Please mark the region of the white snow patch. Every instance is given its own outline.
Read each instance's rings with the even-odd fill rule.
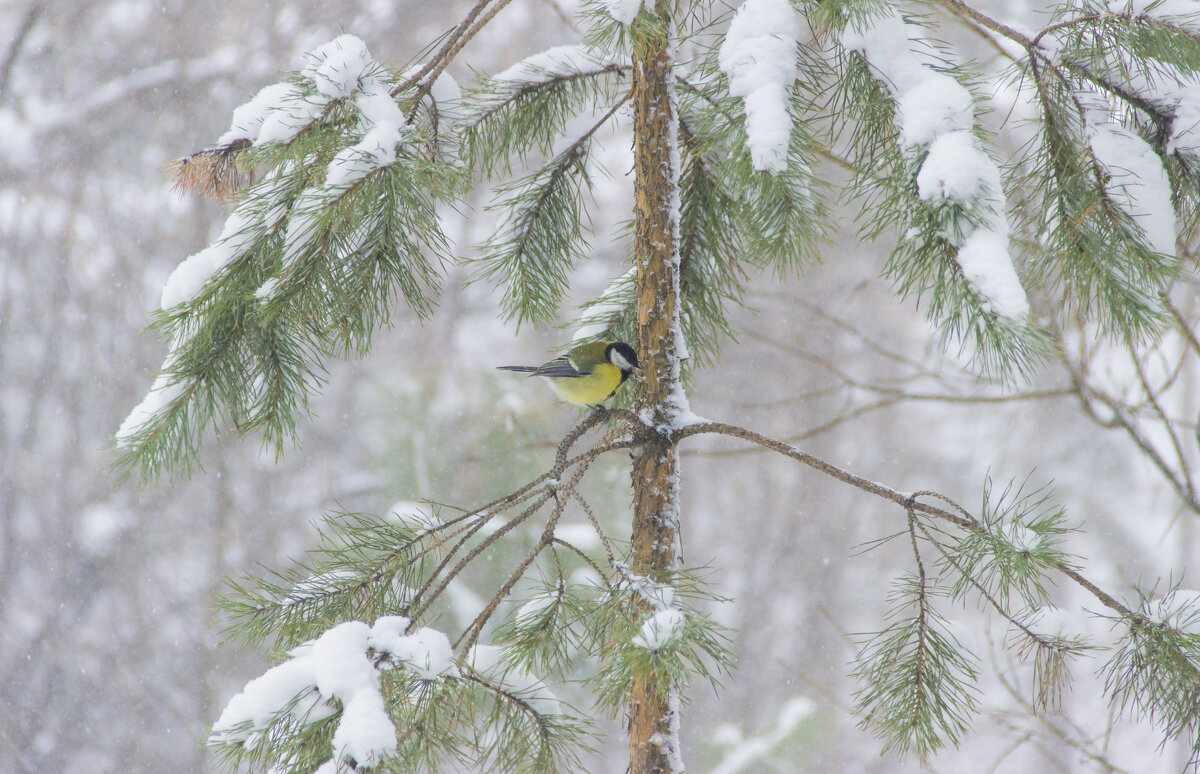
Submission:
[[[629,64],[627,59],[614,59],[611,52],[583,45],[564,45],[550,48],[522,60],[494,76],[491,80],[499,82],[508,82],[516,86],[540,83],[560,77],[601,69],[611,64]]]
[[[798,15],[787,0],[746,0],[733,18],[719,52],[719,67],[729,77],[730,95],[744,99],[747,139],[754,167],[758,171],[778,172],[786,169],[792,122],[790,107],[791,91],[797,75],[797,47],[801,32]]]
[[[411,671],[419,680],[436,681],[447,675],[457,674],[453,650],[447,636],[441,631],[426,626],[408,634],[398,634],[398,623],[391,624],[372,641],[375,649],[388,654],[393,662]]]
[[[180,398],[184,392],[184,383],[173,381],[174,377],[161,372],[154,381],[150,389],[139,404],[135,406],[122,422],[115,436],[116,444],[119,448],[128,448],[132,446],[135,436],[142,427],[166,407]]]
[[[317,687],[324,696],[335,698],[345,702],[359,692],[378,685],[378,674],[366,656],[370,627],[362,621],[349,621],[335,626],[327,630],[313,643],[312,654],[315,670]]]
[[[267,302],[273,297],[278,284],[278,278],[273,277],[266,280],[255,292],[255,298],[261,302]]]
[[[965,277],[983,297],[983,309],[1014,320],[1029,316],[1028,302],[1009,254],[1009,226],[1005,212],[1005,199],[998,166],[979,146],[971,131],[974,124],[974,101],[969,91],[950,76],[936,69],[936,61],[923,43],[917,27],[906,22],[894,8],[864,29],[846,29],[841,39],[845,49],[863,54],[873,71],[890,90],[896,103],[895,120],[901,144],[910,155],[928,149],[916,179],[919,198],[926,201],[949,200],[985,219],[982,228],[960,216],[941,234],[959,249],[957,259]],[[911,230],[905,235],[909,240],[917,236]]]
[[[975,105],[970,92],[949,75],[930,70],[916,85],[898,95],[896,108],[901,144],[907,147],[922,147],[930,145],[939,137],[949,133],[972,129]]]
[[[251,199],[239,206],[227,217],[220,236],[213,244],[181,262],[168,278],[161,295],[160,303],[161,309],[168,309],[192,300],[216,273],[244,254],[252,247],[260,232],[260,222],[254,213]]]
[[[224,146],[240,139],[256,141],[267,116],[275,111],[283,109],[290,102],[295,100],[297,96],[294,86],[286,81],[269,85],[261,89],[252,99],[233,110],[230,127],[217,141],[218,145]]]
[[[1003,538],[1019,551],[1028,552],[1034,552],[1041,548],[1044,542],[1044,538],[1026,525],[1019,522],[1013,522],[1002,526]]]
[[[325,185],[326,191],[339,192],[347,189],[371,173],[387,166],[396,160],[396,145],[401,142],[403,135],[400,126],[389,122],[375,124],[357,144],[343,149],[334,156],[327,167]]]
[[[358,767],[371,767],[396,751],[396,730],[386,710],[381,693],[377,689],[358,691],[346,702],[332,740],[335,761],[352,759]]]
[[[1170,184],[1160,158],[1144,140],[1116,124],[1088,122],[1089,144],[1096,158],[1108,171],[1110,176],[1106,184],[1106,191],[1120,209],[1132,218],[1142,231],[1148,246],[1156,252],[1172,256],[1176,255],[1175,236],[1175,215],[1171,200]]]
[[[358,87],[360,79],[379,67],[371,57],[363,41],[354,35],[343,34],[319,47],[307,55],[308,61],[301,73],[311,80],[318,92],[328,100],[346,98]]]
[[[1190,635],[1200,635],[1200,591],[1185,589],[1176,589],[1159,600],[1155,600],[1147,604],[1147,615],[1153,620]]]
[[[1007,237],[994,231],[979,229],[972,233],[960,247],[956,259],[965,276],[984,298],[984,309],[1010,319],[1022,319],[1029,315],[1029,306],[1026,294],[1016,274],[1009,254]]]
[[[1172,126],[1172,134],[1166,147],[1167,152],[1200,155],[1200,84],[1194,84],[1180,90],[1176,95],[1177,99]]]
[[[683,630],[687,618],[681,609],[674,608],[654,612],[642,625],[638,634],[632,639],[631,644],[636,647],[651,651],[657,651],[678,639]]]
[[[603,0],[604,5],[612,18],[621,24],[628,25],[632,23],[642,8],[643,0]]]
[[[622,575],[621,585],[632,589],[636,593],[656,611],[661,611],[676,607],[676,590],[670,585],[656,582],[645,576],[635,574],[623,563],[617,562],[616,567]]]
[[[336,710],[316,689],[314,663],[309,653],[310,649],[302,646],[292,652],[292,657],[248,682],[240,693],[232,697],[213,726],[211,739],[215,742],[243,742],[252,748],[256,744],[258,734],[283,715],[291,715],[305,723],[311,723],[331,716]]]
[[[888,13],[871,20],[871,26],[863,29],[848,28],[842,32],[841,43],[846,50],[861,53],[881,79],[897,97],[914,88],[937,73],[933,68],[937,61],[922,42],[919,28],[909,24],[893,9]]]
[[[277,103],[267,110],[253,144],[259,146],[274,142],[285,143],[290,142],[307,126],[320,116],[328,104],[327,100],[304,96],[294,84],[284,83]]]
[[[992,211],[994,225],[999,225],[998,210],[1002,213],[1003,199],[999,171],[994,162],[977,146],[974,138],[969,131],[954,131],[942,134],[930,145],[929,152],[916,178],[919,197],[924,200],[949,199],[963,203],[978,202]]]

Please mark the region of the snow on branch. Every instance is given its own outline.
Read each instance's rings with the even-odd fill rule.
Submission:
[[[335,625],[316,639],[290,651],[288,660],[247,683],[243,690],[230,700],[213,727],[208,743],[215,745],[239,744],[250,751],[261,745],[274,726],[284,723],[306,726],[336,715],[338,702],[342,708],[332,740],[331,760],[339,763],[352,760],[356,766],[373,766],[396,752],[396,729],[386,709],[380,687],[380,671],[398,666],[408,669],[418,681],[435,681],[458,674],[448,640],[442,632],[424,627],[408,635],[409,619],[399,616],[381,616],[372,627],[358,620]]]
[[[1087,124],[1088,142],[1096,161],[1106,169],[1105,191],[1110,200],[1139,227],[1145,242],[1153,252],[1171,256],[1176,256],[1175,212],[1172,204],[1170,183],[1161,159],[1144,140],[1117,124],[1092,121],[1090,115]]]
[[[610,51],[581,44],[556,46],[526,58],[493,76],[490,80],[496,83],[509,83],[515,89],[531,85],[539,84],[562,78],[586,74],[615,65],[622,67],[630,67],[628,58],[614,56]]]
[[[218,145],[224,146],[239,140],[248,140],[257,146],[273,142],[289,142],[324,112],[331,102],[349,97],[359,91],[354,102],[373,124],[387,119],[398,124],[403,122],[403,117],[394,101],[389,97],[383,68],[372,58],[362,40],[352,35],[344,34],[306,54],[307,63],[302,70],[300,83],[290,81],[273,84],[263,88],[254,98],[234,110],[230,129],[219,138]],[[309,87],[316,92],[310,95],[305,87]]]
[[[925,154],[916,178],[918,197],[932,206],[947,204],[948,225],[939,235],[957,248],[956,259],[964,275],[983,298],[985,308],[1006,318],[1018,320],[1028,317],[1028,301],[1013,266],[1008,247],[1009,231],[999,167],[979,145],[972,132],[975,118],[974,100],[969,91],[953,78],[937,69],[942,64],[930,51],[915,27],[894,10],[873,20],[870,27],[846,30],[840,39],[845,49],[863,55],[876,78],[888,87],[895,103],[894,120],[902,148],[912,158]]]
[[[643,0],[603,0],[603,3],[610,16],[616,21],[621,24],[627,25],[631,24],[640,12],[643,5]]]
[[[736,13],[719,51],[719,67],[729,77],[730,95],[744,99],[747,140],[755,170],[779,173],[786,168],[792,121],[790,106],[792,87],[797,75],[797,47],[801,31],[797,13],[786,0],[747,0]]]

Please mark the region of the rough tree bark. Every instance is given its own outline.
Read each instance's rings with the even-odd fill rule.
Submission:
[[[633,103],[635,202],[634,208],[638,350],[644,374],[636,399],[640,415],[660,427],[672,421],[672,396],[679,378],[677,354],[678,279],[676,255],[678,234],[676,129],[673,90],[670,6],[665,0],[658,0],[652,12],[648,2],[633,28]],[[632,532],[633,573],[657,579],[676,565],[678,461],[674,444],[665,434],[652,431],[643,433],[643,441],[632,465],[634,512]],[[634,679],[629,700],[630,774],[677,772],[679,759],[677,748],[678,703],[672,700],[673,686],[660,685],[653,675]]]

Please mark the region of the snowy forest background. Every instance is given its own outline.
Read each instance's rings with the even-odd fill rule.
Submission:
[[[225,210],[210,201],[173,194],[160,169],[165,162],[211,143],[229,125],[229,113],[312,48],[344,31],[359,35],[382,62],[405,63],[462,16],[471,3],[388,0],[238,3],[185,0],[90,2],[0,2],[0,563],[0,769],[61,772],[213,770],[202,742],[225,702],[266,665],[266,654],[221,644],[222,621],[213,601],[227,581],[259,565],[279,566],[314,546],[314,523],[335,508],[383,513],[400,501],[478,502],[541,470],[576,413],[538,385],[494,372],[494,365],[539,361],[570,332],[505,325],[497,318],[497,297],[463,266],[450,266],[438,314],[422,324],[402,305],[366,360],[334,363],[301,444],[278,462],[251,440],[209,444],[192,479],[140,489],[110,474],[112,433],[146,390],[163,357],[162,343],[143,331],[170,271],[219,232]],[[982,382],[942,347],[920,309],[895,297],[878,273],[891,245],[857,240],[851,212],[835,211],[839,233],[801,278],[753,278],[735,321],[743,334],[689,390],[692,409],[787,440],[836,464],[899,489],[935,489],[975,509],[986,479],[1047,484],[1081,531],[1066,541],[1099,586],[1123,592],[1157,578],[1196,583],[1186,572],[1198,556],[1197,513],[1181,503],[1198,455],[1194,436],[1174,447],[1154,423],[1133,412],[1140,435],[1083,409],[1081,386],[1136,403],[1140,376],[1120,347],[1047,363],[1028,384],[1007,388]],[[856,726],[849,669],[855,634],[879,628],[890,580],[908,565],[903,546],[863,547],[902,528],[894,514],[857,492],[763,452],[708,439],[685,449],[684,558],[710,568],[716,620],[728,627],[739,666],[718,692],[696,686],[684,716],[685,758],[693,771],[916,771],[919,764],[879,757],[879,743]],[[942,771],[1177,771],[1189,754],[1147,725],[1114,716],[1090,677],[1099,666],[1084,659],[1061,711],[1036,720],[1028,714],[1024,667],[1005,668],[1004,630],[985,627],[969,609],[959,611],[985,664],[1000,663],[983,696],[984,716],[959,750],[940,753],[931,766]],[[494,72],[553,44],[574,40],[570,0],[515,0],[455,64]],[[625,256],[606,236],[627,214],[630,138],[618,135],[604,141],[609,177],[599,180],[593,254],[572,291],[580,303],[601,292]],[[1200,369],[1177,335],[1166,334],[1149,372],[1174,375],[1162,396],[1171,416],[1195,417],[1200,406]],[[495,226],[480,202],[477,210],[442,214],[462,256]],[[610,462],[607,485],[592,501],[618,532],[628,500],[626,470]],[[1037,29],[1046,19],[1024,2],[976,3],[1009,23]],[[1177,306],[1188,321],[1200,311],[1191,256]],[[589,762],[600,771],[624,767],[620,732]],[[465,583],[455,595],[465,621],[482,603]],[[982,68],[1000,65],[995,51],[968,37]],[[1055,601],[1068,608],[1087,601],[1064,586]]]

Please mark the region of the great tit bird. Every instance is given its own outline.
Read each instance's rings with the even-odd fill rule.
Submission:
[[[611,397],[632,373],[640,371],[637,355],[634,349],[624,342],[610,341],[600,341],[575,347],[563,355],[540,366],[503,366],[498,369],[545,377],[558,396],[568,403],[579,405],[598,406]]]

